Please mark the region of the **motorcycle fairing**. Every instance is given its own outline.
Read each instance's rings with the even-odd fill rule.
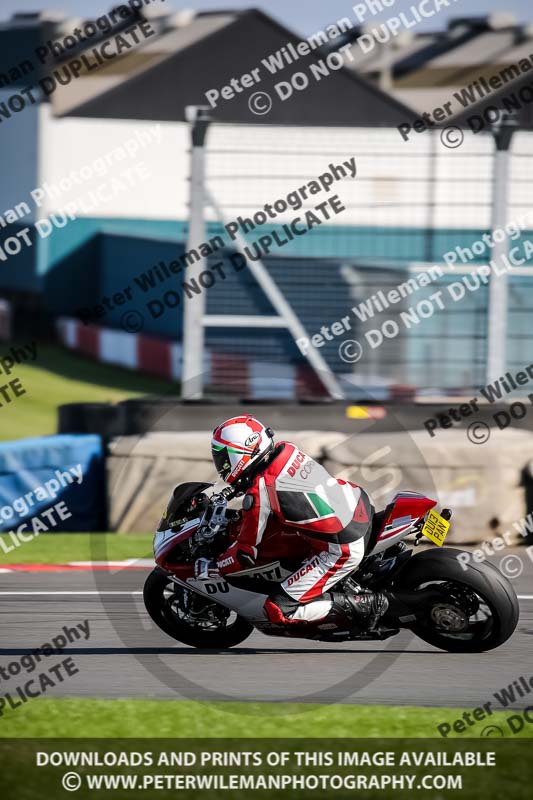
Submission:
[[[436,505],[435,501],[415,492],[404,492],[397,493],[385,510],[384,514],[379,516],[381,527],[379,531],[375,532],[375,543],[368,551],[373,554],[381,552],[405,537],[413,526],[426,515],[428,511]]]
[[[229,583],[221,577],[208,581],[198,580],[194,577],[192,565],[179,565],[168,578],[194,592],[218,603],[237,613],[258,627],[269,622],[264,606],[268,595],[243,589]]]

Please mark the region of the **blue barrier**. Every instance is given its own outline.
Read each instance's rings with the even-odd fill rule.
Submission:
[[[49,531],[92,531],[105,530],[106,520],[105,477],[105,465],[102,440],[98,435],[60,435],[27,439],[0,444],[0,531],[18,531],[21,526],[25,533],[39,533]]]

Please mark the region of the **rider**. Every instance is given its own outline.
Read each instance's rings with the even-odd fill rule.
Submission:
[[[218,474],[239,493],[244,493],[242,520],[237,540],[215,562],[220,575],[228,576],[254,567],[261,551],[261,542],[266,532],[273,533],[291,528],[308,539],[312,555],[291,575],[281,583],[278,590],[266,600],[265,609],[271,622],[281,624],[329,622],[340,618],[349,626],[356,624],[372,628],[388,608],[388,599],[382,594],[369,592],[350,596],[330,591],[336,583],[354,570],[363,559],[365,547],[365,534],[369,531],[374,510],[367,494],[359,487],[348,481],[333,478],[323,467],[291,443],[283,442],[274,445],[274,432],[250,415],[230,418],[215,429],[212,440],[212,455]],[[207,578],[205,560],[199,559],[196,566],[197,578]]]

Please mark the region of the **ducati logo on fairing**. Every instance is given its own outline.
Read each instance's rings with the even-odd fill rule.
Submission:
[[[281,566],[279,562],[271,562],[273,563],[242,570],[236,573],[236,577],[249,579],[276,580],[274,579],[282,580],[283,576]]]
[[[226,582],[222,583],[221,581],[216,583],[205,583],[204,586],[205,589],[208,594],[225,593],[229,593],[229,586]]]
[[[282,575],[280,567],[276,567],[271,569],[263,569],[262,571],[250,574],[250,577],[254,578],[267,580],[282,579]]]

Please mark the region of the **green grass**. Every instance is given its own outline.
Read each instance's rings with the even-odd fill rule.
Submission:
[[[98,753],[101,761],[95,766],[76,765],[73,778],[78,780],[77,798],[111,797],[126,800],[135,796],[165,798],[250,798],[252,790],[228,791],[216,786],[205,791],[197,786],[174,787],[171,776],[197,775],[200,781],[213,775],[228,776],[242,774],[267,780],[270,775],[294,775],[295,785],[282,791],[258,792],[261,797],[286,797],[295,800],[325,800],[377,796],[378,792],[354,789],[354,776],[366,781],[387,775],[380,797],[410,800],[417,795],[426,800],[441,800],[445,797],[460,797],[469,800],[494,800],[503,796],[519,800],[530,800],[533,777],[529,739],[516,738],[485,739],[472,732],[470,738],[446,740],[436,734],[436,723],[458,716],[459,710],[341,706],[307,706],[146,701],[36,700],[0,717],[0,763],[3,799],[16,800],[66,796],[61,789],[62,777],[79,753]],[[483,766],[445,767],[426,765],[416,759],[446,753],[451,761],[458,753],[479,755],[484,763],[495,755],[494,767]],[[446,775],[461,776],[462,783],[453,790],[442,790],[443,782],[423,792],[414,791],[406,782],[392,785],[392,779],[409,775],[416,789],[423,789],[423,779],[446,780]],[[259,754],[259,765],[239,767],[220,764],[220,752]],[[355,767],[338,761],[335,754],[375,754],[376,765]],[[352,783],[340,789],[337,776],[335,790],[317,783],[313,776],[343,775]],[[115,787],[90,788],[89,776],[108,775]],[[170,766],[173,753],[193,754],[187,766]],[[110,754],[135,753],[133,765],[108,758]],[[331,760],[323,766],[316,763],[318,753],[327,753]],[[379,766],[385,754],[393,757],[393,766]],[[310,791],[301,783],[304,773],[314,782]],[[309,754],[313,760],[299,762],[301,752]],[[44,759],[36,753],[50,754],[50,761]]]
[[[178,384],[124,369],[111,365],[102,364],[58,347],[38,344],[36,361],[17,364],[10,375],[0,374],[1,385],[18,378],[27,393],[0,408],[0,440],[13,440],[19,438],[54,434],[57,430],[57,407],[63,404],[81,402],[118,402],[122,400],[153,394],[161,395],[176,394],[180,391]],[[0,354],[7,355],[11,346],[19,346],[7,342],[0,345]]]
[[[55,533],[47,533],[38,536],[16,548],[8,534],[0,534],[3,544],[0,548],[0,564],[30,564],[34,563],[53,564],[63,564],[71,561],[106,560],[120,560],[132,558],[144,558],[152,556],[152,544],[153,534],[135,534]]]
[[[463,711],[459,709],[438,709],[411,707],[298,705],[250,703],[246,704],[183,701],[58,699],[36,699],[19,708],[4,711],[0,724],[0,737],[26,737],[85,738],[89,737],[142,738],[217,738],[221,737],[264,738],[290,738],[294,737],[331,738],[353,737],[372,738],[440,738],[436,725],[456,720]],[[478,737],[488,723],[505,726],[505,713],[497,712],[486,721],[478,723],[465,734],[455,738]],[[520,736],[532,736],[525,729]]]

